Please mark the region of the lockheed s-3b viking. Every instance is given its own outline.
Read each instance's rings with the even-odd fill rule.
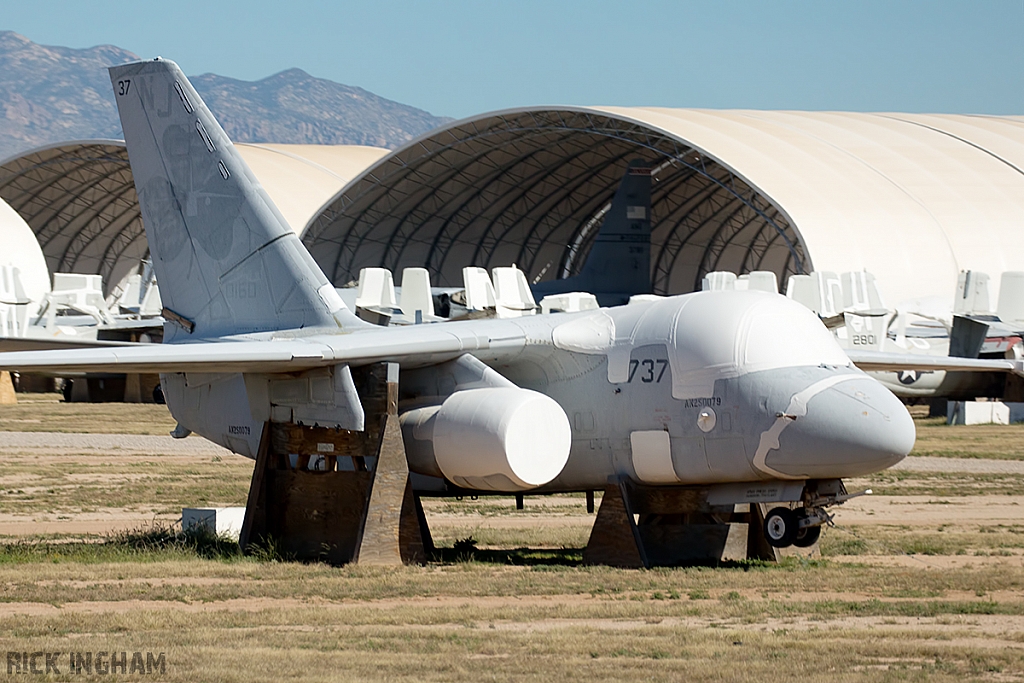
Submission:
[[[811,545],[830,516],[826,508],[850,498],[841,480],[869,475],[898,463],[913,447],[916,431],[906,408],[888,390],[856,367],[812,311],[782,296],[753,291],[700,292],[581,312],[387,327],[372,326],[351,312],[274,205],[183,73],[173,62],[159,59],[114,67],[110,71],[167,322],[162,345],[0,354],[0,368],[40,372],[158,372],[179,436],[194,432],[244,456],[260,459],[271,447],[273,429],[309,430],[358,436],[377,429],[371,440],[400,444],[411,478],[404,480],[415,494],[548,493],[604,490],[607,505],[615,492],[700,491],[705,510],[745,504],[767,511],[758,523],[770,546]],[[382,453],[343,466],[339,457],[329,466],[359,472],[384,466]],[[367,368],[382,367],[383,404],[371,397]],[[637,531],[629,499],[624,523]]]

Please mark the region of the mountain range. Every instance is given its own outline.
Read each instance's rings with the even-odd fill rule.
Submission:
[[[394,148],[452,119],[434,116],[423,110],[386,99],[365,90],[314,77],[299,69],[290,69],[252,83],[208,73],[189,78],[233,141],[311,144],[358,144]],[[107,45],[83,49],[39,45],[12,31],[0,31],[0,160],[42,145],[80,139],[123,138],[106,67],[140,59],[137,55],[118,47]]]

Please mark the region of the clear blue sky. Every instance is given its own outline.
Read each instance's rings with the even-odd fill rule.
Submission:
[[[74,47],[114,44],[146,57],[161,55],[177,61],[189,75],[211,72],[252,81],[294,67],[442,115],[461,117],[507,107],[546,104],[593,104],[691,107],[1024,114],[1024,0],[977,0],[973,2],[872,0],[655,1],[461,0],[344,2],[312,1],[137,1],[100,0],[65,2],[2,0],[0,28],[15,31],[38,43]]]

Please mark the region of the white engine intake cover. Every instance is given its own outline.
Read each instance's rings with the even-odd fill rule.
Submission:
[[[445,477],[457,485],[472,489],[502,491],[530,489],[550,482],[561,472],[567,462],[571,444],[571,432],[568,418],[559,404],[544,394],[520,388],[481,388],[456,392],[446,399],[437,414],[433,427],[432,439],[435,461]]]

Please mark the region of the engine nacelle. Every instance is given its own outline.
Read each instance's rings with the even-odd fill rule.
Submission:
[[[444,477],[460,487],[482,491],[511,492],[531,489],[548,483],[562,471],[568,459],[571,443],[571,432],[568,418],[559,404],[546,395],[525,388],[475,388],[455,392],[439,406],[422,407],[403,412],[401,422],[410,468],[417,473]]]

